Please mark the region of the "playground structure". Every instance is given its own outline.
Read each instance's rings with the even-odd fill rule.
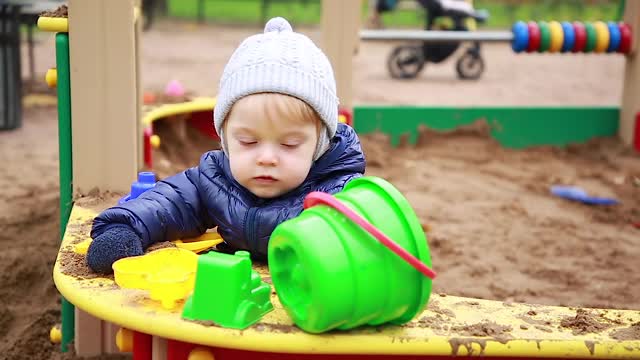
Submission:
[[[424,66],[425,62],[440,62],[453,53],[463,41],[472,42],[473,46],[467,49],[464,55],[457,60],[456,67],[460,79],[478,79],[484,69],[484,63],[480,55],[480,42],[509,42],[516,53],[526,52],[549,53],[614,53],[629,54],[633,40],[633,34],[630,25],[623,22],[617,23],[612,21],[605,23],[601,21],[583,23],[578,21],[573,22],[543,21],[527,23],[520,21],[513,25],[512,31],[487,31],[469,32],[467,27],[460,25],[450,31],[365,30],[361,32],[361,39],[382,41],[397,40],[406,40],[421,41],[420,45],[402,45],[395,48],[389,57],[387,64],[391,76],[395,78],[415,78]]]
[[[386,328],[379,332],[364,328],[355,332],[317,336],[308,335],[293,326],[280,307],[278,297],[271,295],[276,310],[261,323],[245,331],[242,338],[236,330],[199,325],[181,320],[178,314],[160,310],[158,305],[146,301],[132,302],[128,292],[114,288],[108,279],[72,279],[59,272],[59,267],[53,274],[60,292],[72,301],[63,303],[63,351],[73,337],[77,355],[94,355],[104,352],[117,352],[116,337],[124,350],[132,350],[136,359],[163,356],[175,359],[209,353],[217,358],[237,356],[248,352],[268,352],[267,357],[295,357],[301,354],[362,354],[419,355],[425,358],[455,355],[481,354],[487,357],[638,357],[639,340],[616,340],[608,335],[623,329],[622,325],[605,334],[574,336],[568,331],[523,331],[523,322],[516,317],[531,310],[529,306],[519,303],[507,309],[498,302],[446,296],[431,303],[456,315],[448,320],[450,327],[500,320],[514,329],[513,340],[497,339],[454,332],[441,334],[428,326],[419,326],[421,320],[435,316],[429,309],[408,327]],[[141,118],[137,57],[139,27],[134,2],[130,0],[110,1],[108,7],[106,0],[71,0],[69,18],[74,35],[67,35],[69,25],[49,28],[56,32],[57,81],[61,127],[61,178],[61,193],[61,214],[63,237],[62,250],[89,236],[77,225],[91,220],[97,213],[73,203],[74,194],[81,194],[96,186],[104,190],[127,191],[144,158],[143,141],[144,122],[131,120]],[[357,7],[337,1],[324,1],[323,30],[326,51],[334,65],[341,102],[351,108],[350,59],[357,37],[344,36],[344,32],[357,34],[355,22],[345,20],[356,18]],[[354,125],[379,129],[381,124],[366,120],[367,112],[381,113],[379,109],[356,109]],[[549,322],[575,315],[575,310],[557,307],[544,307]],[[636,311],[618,311],[617,315],[629,319],[629,324],[640,321]],[[629,12],[637,25],[639,10],[637,4],[628,4]],[[623,128],[623,118],[618,131],[625,142],[632,135]],[[621,115],[637,111],[637,100],[625,111],[624,100]],[[637,63],[627,64],[627,68],[637,75]],[[270,276],[263,267],[256,270],[265,278]],[[82,84],[96,91],[82,92]],[[629,96],[626,89],[629,78],[625,76],[625,98]],[[96,132],[103,136],[91,137],[86,134]],[[604,135],[596,131],[588,136]],[[638,85],[628,84],[633,91]],[[72,117],[84,120],[72,122]],[[119,81],[105,81],[115,77]],[[69,73],[73,63],[74,74]],[[608,122],[613,114],[607,113]],[[132,340],[128,347],[125,340]]]
[[[607,109],[608,115],[600,108],[586,109],[539,108],[533,110],[544,112],[554,120],[542,124],[527,115],[516,115],[518,108],[487,108],[475,107],[466,109],[410,108],[396,108],[356,107],[354,113],[357,131],[366,133],[375,129],[391,134],[393,144],[398,144],[398,137],[402,134],[410,134],[409,142],[414,144],[417,137],[416,128],[418,124],[430,126],[438,130],[448,130],[471,122],[471,117],[493,119],[498,127],[524,126],[520,129],[512,128],[518,134],[530,134],[535,140],[530,141],[521,136],[519,140],[505,139],[510,131],[491,132],[504,146],[519,147],[544,144],[563,145],[573,142],[583,142],[595,136],[619,136],[625,144],[640,144],[640,140],[633,137],[640,127],[636,120],[639,108],[637,97],[640,67],[635,52],[638,40],[637,23],[639,19],[637,3],[624,1],[624,17],[621,22],[572,22],[544,21],[516,22],[510,31],[467,31],[361,30],[359,36],[362,41],[421,41],[425,43],[442,43],[466,41],[477,42],[509,42],[515,53],[573,53],[618,54],[625,55],[625,72],[621,107]],[[593,111],[601,116],[590,115],[591,119],[572,135],[563,130],[573,126],[570,119],[578,111],[581,115]],[[406,59],[406,64],[399,64],[399,72],[403,71],[402,66],[408,67],[405,71],[408,77],[414,77],[416,57],[411,55]],[[405,122],[398,130],[387,125],[392,121],[390,117],[404,116]],[[547,135],[541,133],[542,128],[546,129]],[[461,121],[460,116],[468,119]],[[517,120],[521,125],[514,125]],[[467,117],[470,112],[475,115]]]
[[[435,43],[456,41],[493,42],[510,42],[514,51],[518,53],[522,52],[579,53],[616,53],[629,54],[633,40],[632,30],[629,24],[623,22],[617,23],[612,21],[605,23],[601,21],[583,23],[578,21],[572,23],[553,21],[527,22],[519,21],[513,25],[512,31],[483,31],[469,32],[429,31],[393,30],[365,30],[361,32],[361,39],[368,40],[388,41],[393,40],[418,40]]]

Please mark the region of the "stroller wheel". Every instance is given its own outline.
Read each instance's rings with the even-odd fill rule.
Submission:
[[[419,72],[424,68],[424,57],[421,46],[402,45],[395,48],[389,56],[387,62],[387,67],[392,78],[403,79],[415,78]]]
[[[484,62],[482,58],[479,54],[467,52],[459,58],[456,64],[456,70],[459,78],[466,80],[475,80],[480,77],[484,70]]]

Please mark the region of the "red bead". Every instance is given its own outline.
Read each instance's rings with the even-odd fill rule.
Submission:
[[[626,54],[630,52],[631,48],[632,40],[632,33],[630,25],[629,25],[625,23],[620,23],[619,25],[621,36],[621,41],[619,46],[617,52]]]
[[[538,50],[540,46],[540,41],[541,37],[540,30],[537,23],[532,21],[531,21],[527,24],[529,36],[529,42],[527,48],[527,52],[534,52]]]
[[[587,35],[585,26],[579,22],[574,22],[573,24],[575,35],[575,42],[571,52],[575,53],[583,51],[586,45],[587,39]]]

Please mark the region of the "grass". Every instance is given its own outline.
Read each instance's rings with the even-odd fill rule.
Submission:
[[[516,20],[577,20],[584,21],[607,20],[618,20],[619,7],[620,1],[612,0],[584,1],[574,0],[554,1],[550,0],[536,1],[527,0],[519,1],[497,0],[474,0],[474,6],[479,9],[487,9],[491,15],[485,27],[501,29],[510,28]],[[249,24],[262,25],[265,20],[275,16],[285,16],[293,25],[319,25],[321,10],[320,0],[274,1],[263,14],[263,0],[204,0],[204,20],[217,23]],[[418,5],[415,9],[405,7],[383,15],[383,24],[389,28],[420,28],[424,26],[424,15]],[[169,16],[194,21],[198,19],[198,8],[199,0],[168,0]],[[363,22],[367,17],[367,1],[363,1],[362,16]],[[413,2],[404,0],[403,4],[413,4]]]
[[[204,0],[204,18],[208,21],[212,21],[226,23],[235,23],[258,24],[263,23],[262,14],[262,1],[258,0],[227,0],[217,1]],[[275,16],[281,16],[285,17],[294,24],[318,24],[320,20],[320,13],[321,9],[319,1],[295,1],[288,3],[277,2],[271,5],[266,9],[265,20]],[[169,0],[168,4],[169,16],[190,20],[197,20],[198,4],[199,0]]]

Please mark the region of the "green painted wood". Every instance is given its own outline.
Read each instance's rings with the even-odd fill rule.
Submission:
[[[616,136],[619,124],[619,108],[615,107],[469,107],[463,108],[441,107],[398,107],[376,106],[355,106],[354,111],[354,126],[359,135],[378,131],[390,135],[392,146],[398,146],[401,136],[408,136],[409,144],[415,144],[418,136],[418,128],[422,125],[434,130],[450,130],[479,121],[484,121],[489,125],[491,136],[506,148],[522,148],[541,145],[551,145],[562,146],[572,143],[582,143],[596,137]]]

